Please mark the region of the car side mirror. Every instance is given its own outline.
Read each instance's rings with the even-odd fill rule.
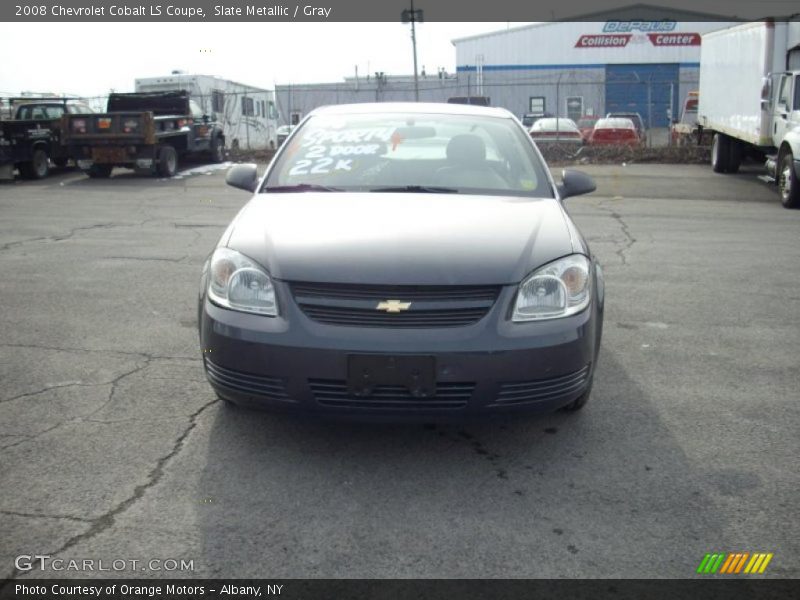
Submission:
[[[258,181],[257,165],[253,163],[246,163],[233,166],[227,173],[226,178],[226,184],[236,188],[251,192],[255,192]]]
[[[212,120],[211,117],[207,114],[203,114],[202,119],[204,123],[208,123]]]
[[[588,175],[580,171],[569,169],[565,169],[562,173],[562,182],[558,187],[559,196],[563,200],[569,197],[591,193],[596,190],[596,185],[593,179]]]

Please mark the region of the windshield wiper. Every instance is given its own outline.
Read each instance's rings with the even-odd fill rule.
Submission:
[[[301,184],[280,186],[273,186],[264,188],[262,192],[304,192],[309,191],[332,192],[344,191],[338,188],[314,184],[302,183]]]
[[[459,193],[459,190],[455,188],[431,186],[409,185],[407,186],[400,186],[376,188],[369,190],[372,192],[401,192],[424,193]]]

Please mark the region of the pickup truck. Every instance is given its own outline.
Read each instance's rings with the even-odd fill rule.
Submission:
[[[7,177],[13,176],[13,169],[17,168],[24,179],[40,179],[48,176],[51,162],[61,167],[66,165],[70,157],[66,148],[61,144],[62,130],[62,116],[66,114],[85,113],[90,110],[88,106],[72,99],[56,99],[52,98],[38,99],[11,99],[13,119],[0,121],[0,172],[4,172]]]
[[[172,177],[177,172],[179,157],[205,158],[217,163],[225,160],[225,138],[221,127],[215,120],[214,115],[205,115],[184,89],[164,92],[140,93],[116,93],[109,96],[106,113],[88,114],[68,114],[63,117],[64,143],[80,168],[92,178],[108,178],[115,166],[128,167],[164,177]]]
[[[676,146],[710,145],[711,141],[711,136],[709,131],[702,132],[698,124],[697,114],[699,99],[699,92],[695,91],[690,91],[685,99],[680,118],[673,122],[670,129],[671,139],[671,145]]]

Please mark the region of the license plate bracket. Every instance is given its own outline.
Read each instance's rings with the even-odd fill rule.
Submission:
[[[387,385],[397,385],[406,387],[412,396],[421,398],[436,396],[436,361],[434,356],[420,355],[369,355],[353,354],[348,356],[347,367],[347,377],[348,393],[354,396],[361,397],[371,396],[376,386]]]

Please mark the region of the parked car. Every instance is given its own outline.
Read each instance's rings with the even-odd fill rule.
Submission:
[[[203,266],[198,308],[200,341],[206,374],[216,393],[226,402],[327,416],[356,415],[386,419],[463,417],[468,415],[581,408],[589,398],[601,338],[604,296],[602,270],[564,207],[565,198],[595,190],[593,180],[583,173],[567,169],[557,184],[526,131],[508,110],[459,104],[381,103],[331,106],[314,110],[276,155],[260,179],[255,164],[236,165],[227,173],[227,184],[255,194],[234,219]]]
[[[543,118],[535,122],[531,127],[529,131],[531,137],[537,144],[548,143],[555,143],[575,145],[579,146],[583,145],[584,141],[579,129],[575,122],[567,118]]]
[[[579,129],[583,138],[584,142],[588,142],[589,137],[596,123],[601,117],[594,115],[585,115],[580,118],[577,123]]]
[[[554,116],[550,113],[544,112],[542,113],[527,113],[521,116],[521,121],[524,127],[529,128],[537,121],[543,118],[546,118]]]
[[[643,119],[639,113],[635,112],[614,112],[606,114],[606,118],[619,118],[630,119],[634,124],[641,143],[645,144],[647,140],[647,134]]]
[[[641,144],[640,138],[633,120],[626,118],[605,118],[600,120],[596,123],[588,142],[591,145],[622,145],[637,146]]]

